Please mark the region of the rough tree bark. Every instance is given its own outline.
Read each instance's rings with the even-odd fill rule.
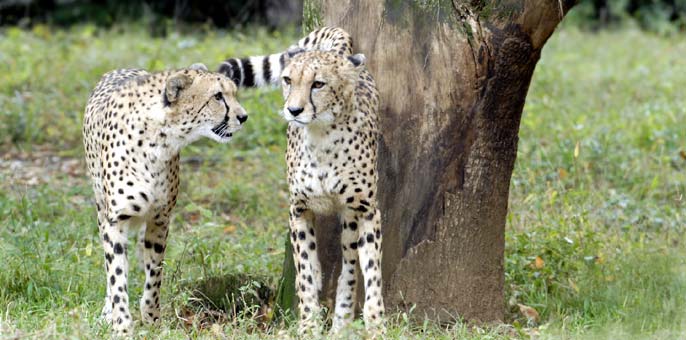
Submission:
[[[307,29],[322,26],[340,26],[352,34],[355,52],[363,52],[381,93],[380,149],[378,169],[380,176],[379,191],[384,239],[383,272],[387,307],[406,309],[415,306],[414,315],[441,321],[452,321],[458,316],[468,320],[485,321],[503,320],[504,310],[504,232],[510,180],[516,156],[520,118],[529,84],[543,46],[565,14],[575,3],[571,0],[419,1],[415,0],[310,0],[305,2],[304,24]],[[336,220],[327,218],[317,222],[320,254],[325,271],[324,290],[325,300],[331,301],[340,265]]]

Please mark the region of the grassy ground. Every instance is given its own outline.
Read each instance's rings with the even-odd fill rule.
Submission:
[[[566,29],[555,35],[546,47],[534,77],[521,126],[519,155],[512,181],[506,240],[507,326],[483,329],[458,324],[447,327],[410,324],[406,314],[393,315],[388,338],[608,338],[665,339],[686,338],[686,268],[683,231],[686,224],[686,101],[682,91],[686,86],[686,41],[682,38],[659,38],[632,30],[592,34]],[[184,66],[199,61],[212,65],[227,56],[271,52],[288,46],[297,36],[292,32],[278,35],[259,30],[227,34],[210,31],[155,39],[136,29],[102,31],[83,26],[64,31],[38,27],[29,32],[10,28],[0,32],[0,226],[0,338],[100,338],[110,331],[97,321],[104,295],[101,251],[97,237],[92,195],[81,158],[81,115],[89,91],[103,72],[120,66],[159,69]],[[280,324],[265,329],[265,320],[252,314],[270,311],[265,306],[243,309],[229,321],[212,304],[191,293],[207,279],[239,274],[250,274],[235,294],[250,301],[262,287],[275,287],[283,258],[283,236],[287,216],[283,158],[286,125],[275,114],[282,100],[276,91],[242,91],[239,99],[251,115],[249,123],[228,146],[199,142],[183,150],[182,191],[170,235],[163,292],[163,325],[158,328],[137,326],[138,338],[277,338],[293,330]],[[131,300],[140,295],[142,277],[131,273]]]

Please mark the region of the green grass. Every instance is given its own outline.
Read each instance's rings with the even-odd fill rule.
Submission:
[[[683,233],[686,225],[686,100],[683,95],[686,84],[686,41],[680,37],[662,38],[631,30],[590,34],[568,28],[556,33],[545,48],[533,80],[521,124],[519,154],[512,181],[506,240],[506,274],[507,326],[475,328],[460,323],[442,327],[431,323],[413,324],[407,314],[392,314],[388,338],[494,339],[528,338],[531,333],[543,338],[672,339],[686,337],[686,255]],[[98,322],[105,286],[91,190],[81,162],[66,166],[70,159],[81,159],[81,115],[88,93],[101,74],[115,67],[138,67],[159,70],[203,62],[212,68],[226,56],[266,53],[286,47],[296,38],[296,33],[275,34],[259,29],[227,33],[210,31],[151,38],[138,28],[98,30],[86,25],[62,31],[39,26],[31,31],[10,28],[0,31],[0,281],[0,338],[101,338],[109,335],[109,329]],[[251,295],[259,286],[275,287],[283,259],[283,236],[287,223],[284,169],[285,125],[275,113],[282,102],[277,90],[242,91],[238,98],[251,115],[250,122],[227,146],[202,141],[183,150],[182,187],[170,235],[163,290],[163,323],[159,328],[137,326],[138,338],[218,338],[220,333],[229,338],[278,338],[294,330],[279,323],[265,330],[263,320],[253,318],[251,307],[229,320],[217,316],[211,303],[196,300],[191,289],[206,279],[238,274],[262,278],[245,284],[237,293]],[[533,324],[519,312],[518,304],[536,308],[541,318]],[[130,276],[132,301],[140,295],[142,276],[135,272]],[[362,330],[359,321],[352,332]]]

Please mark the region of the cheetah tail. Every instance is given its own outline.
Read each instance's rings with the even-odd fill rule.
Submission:
[[[238,87],[260,87],[270,85],[278,85],[280,81],[280,76],[283,69],[289,58],[300,51],[306,51],[319,50],[336,52],[341,55],[348,56],[352,54],[352,40],[349,34],[345,30],[335,27],[323,27],[311,32],[293,45],[285,52],[263,56],[256,56],[244,58],[231,58],[221,63],[218,72],[222,73],[234,81]]]

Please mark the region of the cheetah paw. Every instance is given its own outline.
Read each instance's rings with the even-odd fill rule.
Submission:
[[[103,321],[108,324],[112,324],[112,311],[111,304],[106,302],[102,309],[100,317],[102,321]]]
[[[141,318],[143,322],[147,324],[151,324],[156,323],[160,321],[160,312],[159,310],[147,309],[141,309]]]
[[[133,324],[130,316],[127,318],[121,316],[113,323],[112,327],[116,336],[123,337],[127,337],[132,335],[133,331]]]

